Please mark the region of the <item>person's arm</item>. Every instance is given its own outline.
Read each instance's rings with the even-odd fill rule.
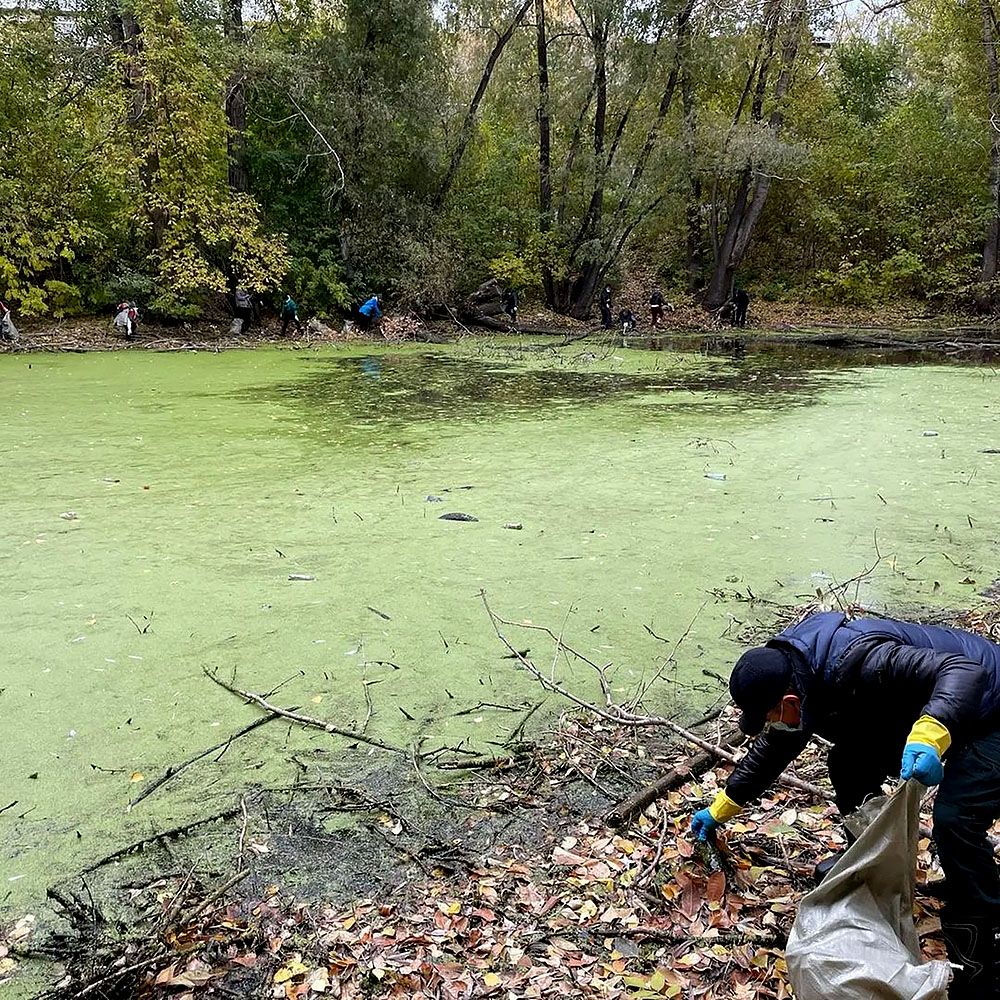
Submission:
[[[924,697],[924,705],[914,729],[929,719],[946,732],[934,734],[933,743],[942,755],[956,735],[962,736],[979,717],[983,698],[988,684],[988,667],[961,654],[911,646],[900,643],[888,642],[880,645],[868,655],[866,669],[878,671],[886,688],[899,688],[902,695],[910,694],[908,701],[913,701],[915,694]]]
[[[746,755],[737,763],[723,791],[719,792],[709,807],[696,813],[692,821],[692,829],[702,839],[710,837],[717,826],[734,817],[753,800],[761,796],[791,762],[803,751],[809,740],[809,734],[804,732],[788,732],[769,729],[755,739]]]
[[[956,736],[963,738],[978,718],[988,681],[988,667],[962,654],[906,645],[900,642],[889,641],[880,644],[867,655],[865,667],[891,694],[894,689],[899,691],[900,699],[909,702],[924,700],[924,705],[907,738],[903,749],[900,776],[904,781],[914,777],[926,785],[939,784],[944,774],[941,760]]]

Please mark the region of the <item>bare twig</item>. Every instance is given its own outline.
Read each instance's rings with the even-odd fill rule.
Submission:
[[[292,711],[278,708],[265,700],[261,695],[240,689],[222,680],[214,673],[203,667],[203,673],[216,684],[247,701],[255,704],[266,712],[286,718],[308,728],[316,728],[333,735],[337,735],[395,753],[405,755],[404,749],[357,731],[343,728],[328,722]]]
[[[169,765],[165,770],[155,781],[144,787],[138,795],[130,801],[126,811],[130,812],[136,805],[163,785],[199,760],[219,750],[225,751],[233,741],[247,734],[280,716],[276,713],[272,713],[253,722],[236,731],[224,740],[191,756],[179,764]]]
[[[736,765],[737,757],[697,735],[672,720],[660,716],[638,715],[628,709],[614,704],[605,709],[586,700],[546,677],[528,657],[517,650],[500,630],[500,624],[509,624],[494,614],[488,603],[485,592],[481,590],[480,595],[498,638],[522,667],[541,684],[544,689],[563,696],[578,707],[610,722],[632,727],[665,727],[676,735],[727,762]],[[833,793],[788,774],[783,773],[778,780],[781,784],[796,788],[822,800],[833,800]],[[588,663],[585,657],[574,654]]]

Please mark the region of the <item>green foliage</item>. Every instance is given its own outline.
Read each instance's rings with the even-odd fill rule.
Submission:
[[[503,285],[521,290],[538,287],[540,283],[538,271],[523,257],[508,251],[495,258],[489,262],[490,273]]]
[[[616,259],[624,253],[671,286],[683,287],[708,268],[741,181],[749,169],[763,169],[774,181],[738,278],[758,296],[872,304],[902,296],[935,299],[964,293],[977,280],[984,233],[994,211],[988,188],[987,92],[978,0],[915,0],[878,35],[839,36],[827,62],[807,41],[829,27],[818,4],[802,30],[801,54],[782,110],[783,130],[773,133],[775,62],[755,117],[746,81],[765,37],[764,24],[718,5],[698,6],[686,52],[678,52],[674,30],[679,2],[549,5],[552,211],[544,228],[539,219],[538,94],[533,29],[522,23],[498,62],[447,199],[437,197],[490,49],[516,8],[509,0],[484,0],[440,9],[421,0],[337,0],[280,5],[273,16],[249,10],[245,42],[227,36],[207,0],[130,0],[125,10],[83,0],[80,17],[56,31],[46,15],[5,16],[0,65],[0,295],[26,314],[71,315],[132,297],[161,315],[190,318],[237,283],[274,296],[289,290],[307,311],[337,311],[376,291],[405,309],[430,310],[464,295],[488,276],[533,293],[548,275],[568,303],[588,279],[615,280]],[[245,80],[249,192],[231,189],[227,164],[233,134],[222,99],[237,79]],[[607,38],[606,120],[602,139],[597,136],[594,38]],[[656,115],[673,80],[673,102],[662,122]],[[581,18],[602,32],[581,31]]]
[[[834,54],[837,71],[833,88],[843,110],[866,126],[880,120],[899,99],[902,85],[902,47],[898,39],[884,35],[873,41],[865,36],[851,38],[835,47]]]
[[[304,309],[325,314],[336,310],[349,308],[351,301],[350,291],[343,277],[343,268],[335,253],[328,246],[311,252],[305,251],[292,257],[287,278],[288,291]]]

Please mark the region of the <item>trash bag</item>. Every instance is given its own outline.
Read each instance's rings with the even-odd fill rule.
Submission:
[[[938,960],[922,963],[919,942],[913,919],[913,886],[919,823],[919,806],[924,787],[912,779],[891,796],[871,800],[851,817],[849,824],[858,838],[819,886],[803,898],[785,950],[789,976],[797,1000],[946,1000],[951,971],[948,962]]]

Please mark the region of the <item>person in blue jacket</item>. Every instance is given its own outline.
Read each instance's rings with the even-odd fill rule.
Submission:
[[[373,295],[359,307],[359,324],[362,329],[369,329],[375,320],[381,318],[382,314],[380,307],[379,299],[377,295]]]
[[[740,657],[730,675],[730,693],[742,712],[740,728],[755,740],[711,805],[694,814],[691,830],[701,839],[710,839],[718,827],[760,796],[817,733],[832,743],[827,764],[839,811],[845,815],[876,793],[889,774],[939,787],[934,807],[934,837],[945,878],[942,929],[951,962],[961,966],[949,990],[950,1000],[987,1000],[1000,997],[996,934],[1000,927],[1000,874],[987,832],[1000,815],[1000,645],[959,629],[864,617],[849,619],[841,613],[816,613]]]

